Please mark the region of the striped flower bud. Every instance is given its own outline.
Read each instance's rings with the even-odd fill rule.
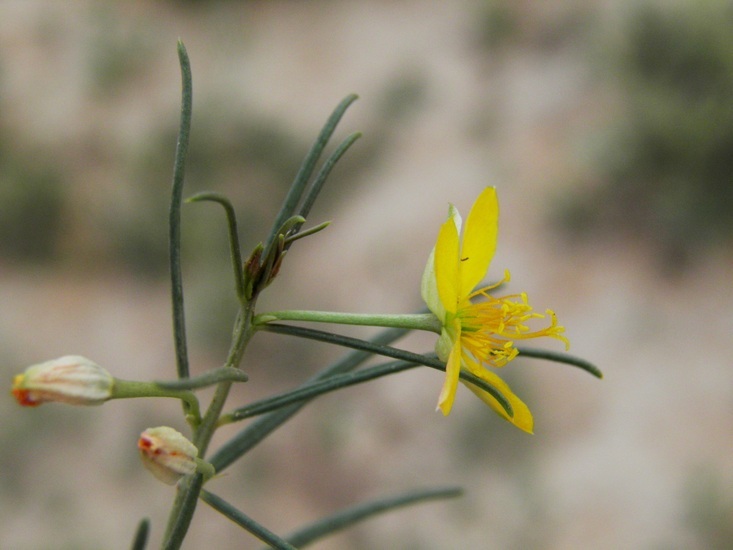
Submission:
[[[142,433],[138,441],[138,447],[143,464],[155,477],[166,484],[173,485],[184,476],[195,473],[198,469],[197,460],[198,450],[195,445],[175,429],[164,426],[153,428],[149,428]]]
[[[77,405],[99,405],[111,397],[115,379],[102,367],[83,357],[70,355],[28,367],[25,372],[14,377],[13,381],[12,394],[22,406],[37,406],[45,402],[56,402]]]

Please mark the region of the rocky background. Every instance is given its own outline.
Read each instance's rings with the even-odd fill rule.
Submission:
[[[536,309],[555,308],[576,353],[597,363],[607,375],[602,383],[570,367],[519,359],[504,373],[536,415],[535,436],[513,429],[464,391],[447,419],[433,411],[442,380],[434,371],[416,370],[317,400],[210,487],[281,535],[345,506],[387,494],[440,484],[465,486],[465,497],[394,512],[312,546],[319,549],[414,549],[731,548],[733,505],[733,312],[731,237],[733,230],[733,6],[731,2],[478,1],[152,1],[122,2],[11,0],[0,3],[0,363],[6,384],[28,364],[70,353],[86,355],[124,379],[162,379],[174,377],[167,267],[167,205],[181,91],[175,40],[183,39],[192,60],[194,84],[194,119],[186,195],[205,188],[228,194],[237,206],[246,250],[263,238],[303,155],[333,107],[349,92],[361,95],[342,121],[336,140],[358,130],[365,134],[336,169],[309,221],[333,220],[328,230],[295,246],[280,277],[260,302],[260,310],[294,308],[403,313],[420,308],[419,278],[450,200],[465,213],[482,187],[497,185],[502,209],[498,250],[490,275],[512,269],[511,289],[527,291]],[[151,548],[159,544],[173,493],[139,466],[135,440],[146,427],[167,424],[185,430],[177,401],[121,401],[83,410],[52,405],[21,410],[7,393],[0,403],[3,470],[0,480],[0,547],[17,550],[127,548],[140,518],[152,518]],[[193,371],[221,365],[226,353],[234,308],[224,223],[214,206],[187,205],[184,212],[184,273]],[[232,405],[290,388],[341,354],[338,349],[263,334],[254,341],[244,361],[251,382],[239,387]],[[257,541],[201,503],[185,548],[259,548]],[[403,346],[425,352],[435,343],[431,337],[411,336]],[[237,428],[222,429],[218,443]]]

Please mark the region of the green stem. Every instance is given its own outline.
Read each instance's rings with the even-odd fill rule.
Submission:
[[[258,314],[253,321],[254,326],[262,325],[274,321],[300,321],[351,325],[374,326],[389,328],[397,328],[430,331],[440,334],[442,326],[438,319],[431,313],[423,314],[371,314],[347,313],[300,310],[285,310]]]
[[[181,400],[186,404],[187,416],[194,427],[201,421],[199,405],[199,401],[193,392],[187,390],[175,389],[170,389],[162,387],[155,382],[144,382],[115,379],[110,399],[122,399],[144,397],[157,397],[176,398]]]
[[[198,376],[184,379],[179,379],[171,381],[155,381],[154,383],[163,389],[174,390],[188,390],[199,389],[214,385],[224,381],[241,382],[246,382],[249,378],[244,372],[237,368],[223,366],[208,371]]]
[[[188,512],[187,507],[195,507],[203,483],[185,482],[185,480],[179,484],[177,495],[170,513],[165,537],[167,544],[166,548],[178,548],[170,545],[172,540],[184,540],[180,533],[185,534],[194,512]],[[234,382],[229,379],[218,384],[213,398],[201,422],[195,432],[193,441],[199,452],[199,458],[203,458],[216,428],[231,387]],[[252,323],[254,303],[250,302],[240,311],[235,328],[233,341],[225,367],[235,368],[239,366],[248,342],[255,331]],[[185,518],[181,515],[186,511]]]
[[[232,381],[224,381],[219,384],[200,426],[196,432],[193,443],[198,447],[201,458],[205,455],[208,445],[216,429],[227,397],[233,383]],[[237,368],[241,362],[247,343],[254,333],[253,316],[254,304],[250,303],[247,307],[242,310],[237,321],[233,342],[225,366],[233,368]]]

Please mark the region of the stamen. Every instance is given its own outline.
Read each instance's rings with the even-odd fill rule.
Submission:
[[[504,280],[489,286],[480,288],[471,294],[459,308],[457,315],[460,319],[462,328],[462,345],[465,351],[476,363],[488,366],[501,367],[516,357],[520,353],[514,346],[514,340],[544,337],[552,337],[562,341],[569,347],[569,341],[562,334],[565,328],[557,324],[555,313],[549,309],[543,314],[534,311],[525,292],[497,298],[487,292],[508,281],[510,276],[507,270]],[[549,317],[549,326],[534,331],[530,329],[529,322],[534,319],[543,319]],[[475,304],[469,299],[480,296],[486,300]]]

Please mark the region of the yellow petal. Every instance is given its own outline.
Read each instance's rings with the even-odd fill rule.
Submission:
[[[451,218],[441,225],[435,249],[435,276],[438,294],[445,310],[451,313],[455,313],[457,309],[459,287],[459,242],[458,231],[454,222]]]
[[[487,187],[479,196],[474,203],[466,221],[462,247],[460,253],[460,282],[459,299],[468,295],[485,276],[495,252],[498,232],[498,203],[495,188]]]
[[[500,416],[524,431],[529,433],[533,433],[533,418],[531,412],[524,402],[515,395],[510,388],[499,376],[485,368],[475,365],[471,366],[469,361],[467,364],[471,373],[475,375],[495,388],[507,399],[511,405],[513,410],[513,417],[510,417],[496,399],[484,390],[468,382],[463,382],[467,387]]]
[[[460,324],[456,320],[455,327],[457,333],[446,366],[446,375],[442,389],[438,401],[438,407],[446,417],[450,413],[456,394],[461,366],[461,358],[462,352],[460,344]]]

